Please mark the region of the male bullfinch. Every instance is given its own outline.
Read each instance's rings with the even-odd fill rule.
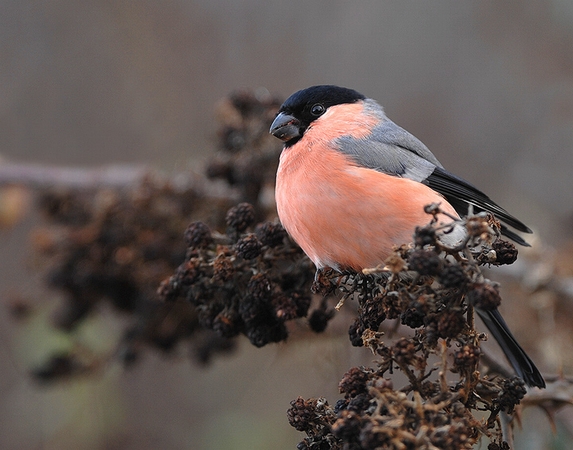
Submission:
[[[522,245],[529,245],[509,227],[522,232],[531,233],[530,229],[469,183],[445,170],[438,160],[422,142],[387,118],[382,107],[376,102],[351,89],[328,85],[320,85],[297,91],[284,102],[269,131],[284,142],[276,179],[276,201],[279,218],[287,231],[319,269],[328,266],[339,270],[352,269],[357,271],[379,265],[389,256],[394,245],[411,242],[414,227],[426,225],[430,218],[424,211],[424,205],[439,203],[442,210],[455,217],[467,215],[471,204],[474,212],[486,211],[494,215],[502,224],[501,233]],[[519,376],[530,386],[545,387],[545,383],[537,368],[512,335],[498,310],[476,310],[501,347]],[[446,243],[454,244],[463,240],[466,231],[460,227],[440,238]]]

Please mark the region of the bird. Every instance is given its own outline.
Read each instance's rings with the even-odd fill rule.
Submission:
[[[278,216],[284,228],[320,271],[327,266],[339,271],[350,270],[359,271],[379,265],[391,254],[394,246],[412,241],[414,227],[426,225],[430,219],[423,206],[439,203],[441,211],[457,218],[484,211],[492,214],[501,224],[501,234],[523,246],[530,246],[517,232],[532,233],[531,229],[504,209],[473,185],[448,171],[421,141],[389,119],[380,103],[352,89],[331,85],[316,85],[297,91],[284,101],[270,127],[270,133],[283,142],[276,178],[275,195]],[[483,310],[475,309],[505,354],[517,374],[531,387],[545,388],[545,381],[536,366],[514,337],[497,309]],[[459,229],[441,238],[450,240],[450,244],[464,239]]]

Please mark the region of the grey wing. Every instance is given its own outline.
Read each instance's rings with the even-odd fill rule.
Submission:
[[[374,128],[371,134],[364,138],[358,138],[346,136],[337,139],[337,146],[338,150],[348,155],[359,165],[392,175],[408,178],[425,184],[444,196],[447,200],[462,217],[469,213],[469,205],[473,205],[475,212],[486,211],[491,213],[500,220],[510,226],[522,232],[532,233],[527,226],[494,202],[485,194],[464,180],[446,171],[440,163],[424,144],[405,130],[383,116],[381,124]],[[527,242],[502,224],[502,234],[522,245],[529,246]]]
[[[349,136],[342,136],[336,140],[338,150],[348,155],[359,165],[392,175],[408,178],[420,182],[424,180],[433,172],[436,167],[444,167],[423,143],[411,134],[385,117],[380,124],[373,129],[371,134],[363,139]]]

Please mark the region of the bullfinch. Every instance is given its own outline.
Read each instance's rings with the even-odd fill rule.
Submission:
[[[447,171],[422,142],[387,118],[383,109],[377,102],[351,89],[330,85],[318,85],[301,90],[291,95],[282,105],[270,129],[271,134],[285,142],[277,172],[275,194],[279,218],[287,231],[319,269],[330,267],[340,270],[351,269],[356,271],[377,266],[389,256],[394,246],[410,242],[415,227],[426,225],[430,220],[424,209],[425,204],[440,203],[441,210],[455,217],[466,216],[470,208],[475,213],[485,211],[494,215],[502,224],[501,233],[521,245],[529,245],[515,231],[531,233],[529,228],[469,183]],[[530,386],[545,387],[544,379],[532,361],[514,338],[498,310],[476,310],[501,347],[517,374]],[[463,241],[465,230],[461,227],[440,238],[447,244]]]

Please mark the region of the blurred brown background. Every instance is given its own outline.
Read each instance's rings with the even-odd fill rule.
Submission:
[[[168,171],[185,168],[199,170],[215,145],[214,103],[235,89],[263,87],[282,97],[311,84],[336,84],[352,87],[383,104],[391,118],[425,142],[446,167],[477,185],[533,228],[541,241],[558,247],[571,236],[573,204],[573,3],[567,0],[490,2],[302,1],[279,2],[256,0],[224,1],[69,1],[38,2],[0,0],[0,154],[5,160],[47,164],[91,166],[113,163],[145,164]],[[2,311],[0,318],[0,448],[21,449],[107,448],[146,449],[294,448],[303,436],[288,426],[285,413],[291,398],[324,395],[336,402],[338,380],[351,365],[370,362],[370,355],[349,348],[346,336],[254,349],[244,341],[240,351],[206,369],[196,368],[184,358],[170,360],[150,354],[127,374],[119,365],[104,368],[99,376],[44,389],[27,378],[27,369],[46,347],[67,345],[65,336],[43,336],[40,324],[16,328]],[[6,298],[17,293],[49,299],[57,294],[43,290],[25,250],[33,216],[16,227],[0,232],[0,247],[4,256],[0,270],[0,293]],[[116,331],[113,322],[94,321],[82,332],[98,338],[104,348]],[[546,440],[524,428],[521,448],[541,448]]]

